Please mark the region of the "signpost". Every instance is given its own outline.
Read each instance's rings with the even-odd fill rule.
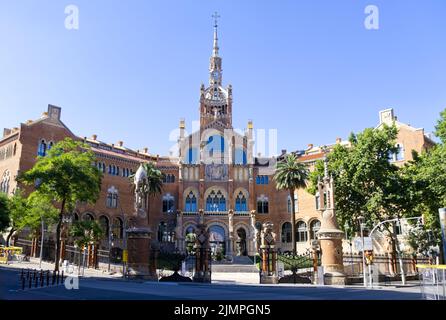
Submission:
[[[446,225],[446,208],[440,208],[439,211],[439,215],[441,228],[442,234],[443,252],[443,263],[446,264],[446,229],[445,231]]]

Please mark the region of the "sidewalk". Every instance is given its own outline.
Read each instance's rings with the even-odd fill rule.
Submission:
[[[63,269],[65,275],[72,273],[78,274],[79,269],[79,276],[87,278],[93,277],[106,278],[123,278],[122,273],[110,273],[106,270],[86,268],[83,271],[83,268],[78,269],[78,266],[70,264],[68,270],[65,270],[63,266],[59,267],[60,273]],[[17,269],[34,269],[39,270],[41,269],[45,271],[47,270],[54,271],[54,263],[51,263],[43,261],[40,269],[40,262],[38,258],[30,258],[30,262],[25,262],[11,261],[6,264],[1,265],[6,268]]]

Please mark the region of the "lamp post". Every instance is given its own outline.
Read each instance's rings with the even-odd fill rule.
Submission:
[[[42,269],[43,250],[44,240],[44,220],[42,215],[41,217],[41,237],[40,254],[40,261],[39,268]]]
[[[108,271],[110,274],[111,266],[111,251],[113,243],[112,244],[113,238],[113,234],[111,230],[109,230],[108,245],[109,252],[108,255]],[[112,229],[111,227],[110,229]],[[113,225],[112,226],[113,228]]]
[[[360,229],[362,244],[362,256],[363,274],[363,283],[364,287],[367,287],[366,270],[365,262],[364,249],[364,239],[363,230],[365,226],[364,219],[363,215],[358,217],[358,221],[360,224]]]
[[[354,273],[353,255],[352,248],[352,240],[351,238],[348,238],[348,232],[347,231],[349,227],[349,225],[346,221],[345,223],[344,226],[346,237],[346,241],[348,239],[348,241],[350,249],[350,259],[351,257],[350,263],[351,261],[352,277]]]

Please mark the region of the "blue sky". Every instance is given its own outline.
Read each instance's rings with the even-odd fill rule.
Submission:
[[[62,120],[79,136],[89,136],[96,133],[101,140],[112,143],[122,139],[129,148],[140,149],[147,145],[151,153],[167,154],[173,142],[168,140],[170,132],[178,126],[179,119],[185,117],[189,129],[193,120],[198,120],[199,87],[202,82],[207,83],[209,58],[212,48],[212,13],[217,10],[221,16],[219,30],[220,54],[223,58],[223,80],[225,85],[232,83],[234,96],[233,115],[234,128],[245,128],[248,119],[253,119],[255,128],[278,129],[278,149],[304,149],[310,142],[316,145],[335,142],[336,137],[348,138],[349,133],[377,125],[379,110],[393,106],[400,121],[432,131],[440,111],[446,107],[446,2],[442,0],[411,1],[407,0],[345,0],[341,1],[289,0],[162,0],[154,1],[48,0],[0,1],[0,127],[12,127],[29,119],[37,119],[49,103],[62,106]],[[368,30],[364,27],[365,7],[371,3],[380,9],[380,30]],[[65,6],[75,4],[79,9],[79,30],[68,30],[64,28]]]

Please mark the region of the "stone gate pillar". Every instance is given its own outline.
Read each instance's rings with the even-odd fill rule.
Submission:
[[[261,239],[260,252],[262,259],[260,279],[260,283],[271,284],[278,284],[278,277],[276,265],[277,265],[277,249],[275,245],[276,235],[273,231],[273,223],[263,223],[263,229],[261,233]]]
[[[195,254],[195,273],[194,271],[193,281],[198,282],[202,282],[211,283],[211,276],[210,261],[211,257],[210,254],[209,233],[205,224],[200,222],[197,226],[196,237],[196,241],[194,246]]]
[[[346,277],[344,273],[343,259],[342,242],[344,234],[338,227],[334,205],[334,182],[332,177],[328,175],[328,161],[325,155],[324,161],[325,171],[323,180],[318,182],[318,190],[320,195],[319,200],[319,207],[322,212],[322,220],[320,229],[317,233],[317,236],[320,242],[322,257],[322,261],[321,262],[324,269],[324,283],[330,285],[346,285]]]

